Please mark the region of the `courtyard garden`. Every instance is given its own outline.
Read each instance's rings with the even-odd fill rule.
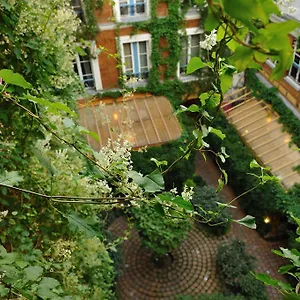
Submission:
[[[276,0],[245,1],[241,0],[151,1],[149,19],[123,26],[117,19],[110,18],[114,30],[120,32],[129,25],[133,27],[132,34],[152,35],[151,69],[136,74],[146,81],[145,87],[131,85],[139,82],[121,61],[122,54],[128,59],[139,49],[139,58],[133,63],[149,64],[145,57],[149,43],[137,39],[128,49],[126,40],[122,45],[118,37],[113,37],[119,44],[115,53],[109,53],[97,40],[98,27],[96,17],[106,2],[88,0],[71,2],[59,0],[48,1],[36,0],[20,1],[0,0],[0,299],[123,300],[236,300],[299,299],[300,265],[299,239],[300,232],[299,183],[286,190],[267,167],[257,161],[253,152],[245,145],[238,132],[227,120],[221,109],[236,73],[245,72],[248,92],[272,106],[297,147],[300,143],[299,121],[282,103],[274,90],[263,87],[254,73],[268,57],[277,62],[272,75],[278,81],[290,66],[293,51],[288,34],[300,26],[296,21],[289,20],[280,24],[269,22],[270,14],[281,15]],[[91,92],[82,72],[95,70],[95,60],[105,55],[116,63],[118,70],[107,70],[119,74],[118,84],[112,90]],[[192,38],[181,39],[178,32],[184,29],[185,15],[192,7],[201,14],[201,28],[204,34],[195,47],[205,52],[192,57],[190,49],[184,57],[181,50],[191,46]],[[135,120],[126,120],[124,111],[111,111],[111,117],[106,116],[108,102],[114,108],[120,103],[129,111],[127,104],[133,103],[136,110]],[[147,124],[159,138],[159,128],[166,128],[168,139],[150,142],[150,134],[146,129]],[[133,132],[144,132],[146,147],[131,147],[138,138]],[[168,15],[158,18],[156,12],[164,5],[168,5]],[[197,79],[186,83],[178,77],[178,71]],[[86,103],[90,116],[83,120],[82,108]],[[128,5],[122,3],[120,15],[128,13]],[[84,2],[85,20],[77,9]],[[147,96],[153,100],[152,105],[146,103]],[[144,10],[142,2],[138,11]],[[183,65],[183,58],[190,61]],[[113,128],[116,123],[120,131]]]

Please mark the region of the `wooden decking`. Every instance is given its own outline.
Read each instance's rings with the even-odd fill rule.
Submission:
[[[293,169],[300,164],[300,154],[296,145],[290,143],[291,139],[291,135],[283,130],[283,126],[278,121],[279,116],[273,112],[270,106],[259,100],[251,96],[252,93],[243,88],[225,97],[225,101],[222,107],[228,121],[234,125],[242,138],[255,155],[258,160],[266,166],[270,167],[272,174],[280,178],[283,186],[288,189],[296,183],[300,183],[300,176],[298,172]]]
[[[178,139],[181,135],[181,128],[177,119],[174,115],[172,107],[170,103],[165,97],[159,96],[153,96],[149,94],[138,94],[126,101],[107,99],[105,101],[95,100],[88,102],[81,101],[78,106],[81,125],[93,132],[97,133],[100,139],[100,142],[87,135],[88,143],[96,150],[106,145],[109,139],[115,141],[120,137],[129,141],[133,148],[137,148],[150,145],[156,145],[164,143],[168,141]]]

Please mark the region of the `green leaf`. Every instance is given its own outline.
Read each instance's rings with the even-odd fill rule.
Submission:
[[[226,136],[221,130],[211,127],[210,128],[210,132],[214,134],[220,138],[221,140],[225,140],[224,139]]]
[[[264,274],[260,273],[256,274],[251,272],[255,277],[258,280],[262,282],[266,285],[274,286],[278,286],[277,285],[279,281],[270,277],[268,274]]]
[[[283,266],[278,269],[278,273],[282,274],[286,274],[288,272],[293,268],[296,266],[290,264],[288,265]]]
[[[90,136],[96,140],[98,142],[100,142],[100,138],[98,134],[96,132],[90,131],[87,129],[81,126],[78,126],[78,129],[81,134],[86,134]]]
[[[293,287],[289,284],[281,281],[278,281],[278,286],[282,288],[283,290],[288,291],[293,291]]]
[[[75,49],[75,51],[78,55],[83,56],[87,56],[88,55],[84,49],[78,46],[76,46]]]
[[[287,35],[294,30],[298,28],[300,28],[300,23],[295,20],[288,20],[288,21],[276,23],[271,23],[266,25],[265,28],[269,33],[272,33],[276,35]]]
[[[208,16],[206,17],[204,26],[206,31],[210,31],[209,32],[216,28],[219,24],[220,23],[218,19],[219,15],[219,13],[212,12],[212,11],[209,6],[208,12]],[[217,15],[217,18],[216,16]]]
[[[180,207],[184,209],[188,212],[190,212],[194,211],[193,205],[189,202],[185,200],[180,196],[176,196],[173,200],[173,202],[177,204]]]
[[[217,193],[223,189],[224,185],[224,181],[220,178],[218,180],[218,186],[216,190]]]
[[[256,168],[261,168],[261,167],[254,158],[250,163],[250,167],[251,169]]]
[[[11,253],[7,253],[4,257],[5,258],[0,259],[0,266],[3,265],[10,265],[14,263],[16,261],[17,257],[17,253],[13,252],[9,252]]]
[[[199,112],[200,111],[200,107],[195,104],[193,104],[188,107],[188,111],[193,112]]]
[[[228,74],[224,74],[220,76],[221,84],[221,88],[223,93],[226,93],[230,88],[232,84],[233,76]]]
[[[4,296],[6,299],[6,297],[9,293],[10,290],[2,285],[1,283],[0,285],[0,296],[3,297],[2,299],[4,299]]]
[[[95,236],[101,238],[101,234],[92,228],[90,224],[89,220],[81,218],[81,217],[74,213],[70,213],[72,214],[64,214],[64,215],[67,219],[69,223],[71,230],[74,230],[78,232],[84,233],[86,237],[90,238]]]
[[[238,72],[244,71],[247,67],[249,67],[252,62],[253,54],[253,50],[249,48],[242,46],[240,46],[236,48],[234,55],[229,58],[230,63],[233,65],[234,65]]]
[[[25,89],[29,89],[32,87],[31,84],[26,81],[23,76],[18,73],[14,73],[13,71],[6,69],[2,69],[0,72],[0,78],[1,78],[8,84],[16,85]]]
[[[164,180],[162,174],[158,171],[160,170],[155,170],[150,174],[145,176],[144,178],[145,180],[143,186],[146,192],[155,192],[164,189]]]
[[[255,218],[255,217],[248,215],[243,218],[239,220],[234,220],[235,222],[239,224],[247,227],[251,229],[256,229]]]
[[[290,250],[282,247],[280,247],[280,249],[282,252],[283,256],[291,261],[296,267],[300,267],[300,260],[299,253],[298,251],[294,249]]]
[[[157,165],[155,166],[160,167],[162,165],[168,165],[168,162],[166,160],[160,161],[154,158],[151,158],[150,161],[152,161]]]
[[[130,171],[128,174],[129,177],[133,179],[133,181],[139,185],[141,187],[147,192],[154,193],[154,192],[162,190],[164,187],[164,180],[162,174],[158,171],[160,170],[156,170],[149,174],[144,177],[137,172],[135,171]]]
[[[206,66],[206,64],[202,61],[200,57],[192,57],[189,62],[187,68],[187,74],[190,74],[196,71],[197,70],[202,68]]]
[[[17,171],[11,171],[9,172],[5,170],[4,173],[0,174],[0,183],[3,184],[14,186],[23,181],[24,179],[22,175],[21,177]]]
[[[30,266],[26,268],[25,267],[24,271],[26,275],[28,280],[31,281],[35,281],[41,276],[43,272],[43,268],[39,266]]]
[[[48,277],[44,277],[41,281],[38,287],[37,295],[43,299],[57,299],[57,293],[54,293],[53,289],[59,286],[60,284],[56,279]]]
[[[62,111],[67,113],[75,117],[77,117],[77,114],[73,111],[66,105],[62,103],[58,102],[54,102],[52,103],[51,101],[51,108],[55,111]]]

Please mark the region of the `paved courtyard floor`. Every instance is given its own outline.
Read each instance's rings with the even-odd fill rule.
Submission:
[[[173,263],[163,269],[156,268],[151,261],[151,252],[145,248],[141,246],[139,237],[136,231],[133,230],[128,240],[125,241],[123,247],[123,257],[122,274],[119,279],[117,285],[117,291],[118,299],[123,300],[169,300],[174,299],[176,295],[195,295],[205,293],[213,293],[221,291],[222,285],[217,273],[215,260],[216,252],[218,245],[231,239],[238,238],[246,242],[247,246],[248,252],[257,258],[257,266],[256,270],[263,273],[267,273],[278,279],[283,279],[276,271],[285,261],[271,252],[272,249],[278,249],[279,245],[278,243],[269,242],[261,238],[257,232],[234,223],[232,224],[230,232],[226,235],[221,237],[210,236],[196,228],[191,231],[186,239],[179,248],[172,252]],[[219,172],[212,161],[208,160],[206,163],[198,154],[196,165],[196,172],[205,180],[208,185],[217,186],[217,180],[219,177]],[[127,227],[127,223],[125,217],[119,217],[109,228],[115,235],[122,236]],[[223,189],[222,194],[228,202],[235,197],[231,188],[227,186]],[[267,288],[269,299],[282,299],[281,296],[274,288]],[[232,212],[235,219],[241,218],[245,215],[241,209],[239,207]]]

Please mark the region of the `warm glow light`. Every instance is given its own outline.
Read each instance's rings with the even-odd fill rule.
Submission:
[[[264,218],[264,223],[267,224],[271,222],[270,216],[269,218],[268,216]]]
[[[248,133],[248,130],[245,130],[245,133]]]
[[[267,123],[270,123],[272,121],[272,117],[268,117],[267,119]]]
[[[288,138],[285,138],[284,142],[287,143],[291,142],[290,141],[290,137],[286,137]]]
[[[113,114],[113,119],[116,120],[118,120],[118,114],[116,113]]]

